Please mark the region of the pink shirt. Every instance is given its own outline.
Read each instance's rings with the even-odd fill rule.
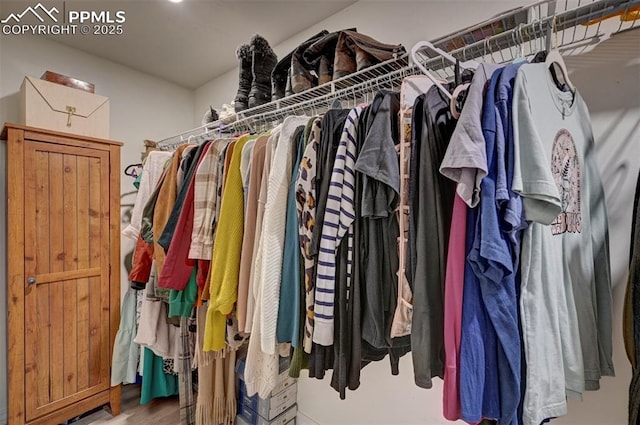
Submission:
[[[458,374],[461,332],[465,255],[467,206],[460,196],[456,194],[454,202],[449,240],[445,280],[444,303],[444,327],[445,368],[443,390],[443,413],[445,418],[452,421],[460,419],[461,415]]]

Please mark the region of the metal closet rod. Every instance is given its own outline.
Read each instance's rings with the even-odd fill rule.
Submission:
[[[409,54],[382,63],[299,93],[237,113],[235,121],[226,124],[220,120],[195,128],[159,141],[158,145],[160,149],[169,150],[194,138],[198,139],[219,133],[251,131],[270,126],[276,121],[293,114],[316,114],[329,108],[335,99],[357,100],[374,91],[384,88],[397,87],[406,76],[421,74],[419,68],[409,62]],[[461,60],[477,59],[500,53],[500,58],[495,62],[505,62],[515,59],[515,55],[505,58],[504,52],[512,48],[521,48],[526,43],[546,39],[548,48],[552,36],[557,38],[557,33],[562,31],[562,38],[554,45],[558,48],[600,36],[600,22],[593,34],[589,35],[586,26],[581,39],[577,35],[576,26],[620,12],[628,11],[633,7],[640,5],[640,0],[598,0],[560,13],[555,13],[555,2],[544,1],[528,6],[529,10],[538,8],[539,18],[529,23],[519,25],[509,30],[485,38],[452,50],[449,54]],[[445,61],[443,57],[429,57],[419,50],[421,66],[433,71],[451,70],[451,65]],[[443,41],[471,35],[475,27],[440,38],[433,44],[440,45]],[[549,11],[554,15],[541,16],[541,5],[550,3]],[[516,9],[511,14],[501,15],[500,19],[521,13],[523,9]],[[565,31],[573,29],[573,35],[565,38]],[[637,23],[634,19],[630,27],[635,28]],[[529,47],[529,54],[533,54],[533,47]]]

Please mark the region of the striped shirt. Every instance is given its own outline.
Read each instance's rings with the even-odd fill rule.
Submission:
[[[333,344],[334,330],[334,305],[336,282],[336,257],[337,249],[355,219],[355,207],[354,203],[355,189],[356,136],[362,107],[355,107],[347,117],[337,150],[329,187],[318,256],[314,312],[315,318],[315,325],[313,335],[313,341],[318,344],[328,346]],[[351,253],[349,253],[347,263],[347,280],[350,274]],[[352,248],[351,240],[348,247]]]

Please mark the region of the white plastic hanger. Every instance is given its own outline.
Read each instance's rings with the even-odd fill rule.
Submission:
[[[557,65],[561,72],[565,83],[571,92],[575,92],[575,86],[571,82],[569,78],[569,74],[565,63],[557,47],[558,42],[557,41],[556,23],[556,19],[554,15],[552,22],[552,29],[555,39],[555,46],[549,49],[546,56],[545,65],[550,69],[555,64]]]
[[[524,41],[522,35],[522,28],[524,24],[520,23],[517,28],[512,34],[513,39],[518,48],[518,54],[511,63],[517,63],[522,62],[526,60],[524,49]]]
[[[561,72],[565,83],[571,92],[575,92],[575,86],[571,82],[569,78],[568,71],[565,63],[561,55],[558,50],[555,48],[549,51],[546,56],[545,65],[550,68],[554,65],[557,65]]]
[[[425,41],[420,41],[413,46],[411,50],[411,57],[413,64],[419,68],[441,91],[450,101],[453,97],[446,88],[442,85],[441,80],[433,75],[421,62],[418,56],[418,52],[426,49],[431,50],[450,62],[454,64],[458,61],[450,54],[436,47],[432,43]],[[480,63],[472,60],[468,61],[460,62],[459,64],[461,68],[470,69],[476,69]]]

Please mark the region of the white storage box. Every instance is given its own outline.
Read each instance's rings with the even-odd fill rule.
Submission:
[[[26,76],[21,87],[21,124],[57,131],[106,139],[110,138],[109,98],[73,88],[32,77]]]
[[[240,411],[249,410],[255,412],[262,417],[268,420],[272,420],[289,409],[292,405],[296,404],[297,398],[297,386],[295,383],[279,393],[264,399],[256,395],[249,397],[244,382],[240,381],[238,401]]]
[[[271,420],[266,419],[249,409],[241,410],[236,417],[236,425],[295,425],[297,413],[297,405],[294,405],[277,417]]]

